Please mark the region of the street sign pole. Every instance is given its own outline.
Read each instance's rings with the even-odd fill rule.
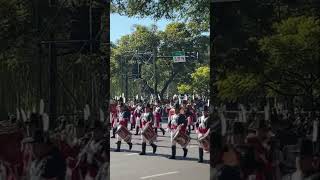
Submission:
[[[172,53],[173,58],[173,62],[176,63],[182,62],[186,62],[186,59],[185,52],[181,51],[176,51]]]

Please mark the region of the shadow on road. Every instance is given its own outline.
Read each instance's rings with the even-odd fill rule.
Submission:
[[[198,159],[196,158],[192,158],[188,157],[184,158],[181,156],[176,156],[176,159],[174,160],[183,161],[198,161]],[[167,154],[157,154],[159,153],[154,154],[150,153],[145,153],[147,154],[142,156],[155,156],[159,157],[168,158],[171,156]],[[120,152],[131,153],[139,153],[142,151],[133,150],[123,149],[122,148]],[[210,161],[208,160],[203,160],[205,161],[201,164],[210,164]],[[110,152],[115,152],[116,149],[114,148],[110,148]]]

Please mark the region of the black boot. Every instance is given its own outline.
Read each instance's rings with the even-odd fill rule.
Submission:
[[[122,141],[118,141],[117,144],[117,150],[116,148],[115,152],[120,152],[121,142]]]
[[[172,149],[172,153],[171,157],[168,158],[170,159],[175,159],[176,153],[176,146],[172,146],[171,149]]]
[[[190,134],[191,132],[191,125],[188,125],[188,130]]]
[[[132,123],[131,125],[131,129],[129,130],[133,130],[134,129],[134,125]]]
[[[132,148],[132,143],[130,142],[126,144],[130,145],[129,146],[129,150],[133,149]]]
[[[146,153],[146,143],[144,143],[146,142],[142,143],[142,152],[139,153],[139,155],[145,155]]]
[[[195,130],[195,128],[193,124],[192,126],[192,130]]]
[[[153,149],[153,154],[155,154],[157,149],[157,144],[156,146],[153,142],[151,145]]]
[[[158,133],[157,128],[153,128],[155,129],[155,134],[158,135]]]
[[[188,149],[187,148],[183,148],[184,155],[182,156],[185,158],[186,158],[188,151]]]
[[[203,162],[203,149],[199,147],[199,158],[198,162],[201,163]]]
[[[140,128],[136,127],[136,131],[135,135],[138,135],[139,129]]]
[[[162,128],[159,129],[162,131],[164,137],[165,133],[165,130]]]

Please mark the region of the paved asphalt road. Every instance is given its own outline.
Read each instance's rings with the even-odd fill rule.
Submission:
[[[156,143],[158,147],[156,154],[152,154],[152,147],[147,144],[147,155],[141,156],[138,154],[141,150],[141,137],[133,135],[133,147],[131,151],[128,150],[128,145],[122,141],[121,148],[121,152],[113,152],[116,148],[116,139],[111,139],[110,145],[111,147],[111,165],[110,170],[111,176],[111,180],[186,180],[209,180],[210,173],[209,166],[209,154],[204,152],[204,163],[198,163],[198,145],[194,131],[191,135],[192,140],[188,146],[189,151],[186,159],[183,158],[183,151],[179,145],[177,145],[177,151],[176,160],[171,160],[167,158],[171,155],[170,135],[167,132],[164,137],[159,129],[158,141]]]

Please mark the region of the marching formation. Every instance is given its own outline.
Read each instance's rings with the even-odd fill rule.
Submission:
[[[73,118],[61,117],[56,121],[58,127],[53,130],[49,130],[49,117],[44,111],[44,104],[41,100],[39,113],[35,111],[26,113],[23,109],[17,109],[17,113],[16,117],[11,116],[9,121],[0,121],[0,139],[1,143],[6,145],[0,147],[0,180],[39,180],[45,179],[68,180],[103,180],[109,177],[109,144],[107,124],[104,120],[104,115],[100,108],[100,119],[91,115],[88,105],[84,109],[84,117]]]
[[[157,138],[159,130],[164,136],[166,132],[170,132],[171,145],[171,155],[168,159],[176,159],[176,147],[178,143],[183,149],[183,157],[186,158],[188,154],[188,145],[191,139],[190,135],[193,130],[197,135],[199,143],[199,162],[202,163],[204,151],[209,153],[209,132],[210,134],[209,125],[209,104],[205,103],[205,101],[198,97],[190,99],[186,95],[183,99],[176,95],[171,100],[165,101],[158,100],[147,102],[137,98],[134,100],[126,103],[124,98],[122,97],[111,100],[110,113],[113,136],[110,138],[117,138],[117,145],[116,152],[120,152],[122,140],[128,144],[128,149],[131,150],[133,145],[132,140],[133,135],[140,136],[141,142],[141,150],[140,155],[146,155],[147,142],[152,148],[153,155],[157,152]],[[163,128],[162,124],[165,118],[167,119],[167,128]],[[130,132],[132,130],[134,134]]]

